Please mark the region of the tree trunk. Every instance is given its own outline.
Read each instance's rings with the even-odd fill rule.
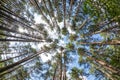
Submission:
[[[55,68],[53,76],[53,80],[56,80],[56,72],[58,67],[58,63]]]
[[[64,52],[64,61],[63,65],[64,69],[63,76],[63,80],[66,80],[66,58],[65,60],[66,56],[65,57],[66,54]]]
[[[62,62],[62,53],[60,53],[60,78],[58,79],[62,80],[62,75],[63,77],[62,72],[63,72],[62,69],[62,65],[63,67]]]
[[[42,52],[34,54],[32,54],[32,55],[25,58],[19,61],[9,65],[2,68],[0,68],[0,73],[4,73],[3,72],[15,67],[15,66],[20,65],[20,64],[25,62],[35,57],[43,52],[42,50]]]
[[[118,40],[111,40],[113,41],[103,42],[80,42],[81,45],[120,45],[120,41]]]
[[[119,26],[115,26],[105,29],[99,31],[93,32],[90,36],[97,34],[103,33],[106,32],[106,33],[111,32],[111,30],[118,27]]]

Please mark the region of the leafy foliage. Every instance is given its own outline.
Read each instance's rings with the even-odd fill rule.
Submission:
[[[120,78],[120,38],[120,0],[61,0],[4,0],[0,0],[0,80],[28,80],[32,79],[39,80],[70,80],[68,79],[77,80],[82,80],[91,76],[97,80],[119,80]]]

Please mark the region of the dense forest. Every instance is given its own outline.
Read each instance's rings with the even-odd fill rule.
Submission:
[[[0,80],[120,80],[120,0],[0,0]]]

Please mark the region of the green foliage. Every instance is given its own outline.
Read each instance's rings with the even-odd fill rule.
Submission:
[[[0,63],[0,68],[3,67],[4,67],[4,63]]]
[[[90,71],[91,74],[94,74],[95,70],[96,70],[93,64],[91,64]]]
[[[118,64],[120,61],[120,47],[118,46],[117,48],[115,47],[112,49],[116,51],[113,52],[112,58],[111,56],[110,64],[117,68],[120,68],[120,64]]]
[[[120,46],[119,48],[120,40],[120,26],[119,28],[120,20],[120,0],[62,0],[64,1],[58,0],[19,0],[1,0],[0,3],[0,41],[0,62],[0,68],[4,68],[8,67],[2,74],[0,69],[0,75],[7,73],[0,79],[5,80],[11,76],[10,80],[26,80],[30,79],[30,76],[36,78],[39,76],[39,80],[43,79],[48,80],[50,79],[59,80],[61,75],[66,80],[68,79],[67,71],[70,71],[70,78],[73,80],[81,80],[81,76],[86,76],[86,74],[91,75],[98,75],[94,76],[99,80],[104,79],[104,77],[114,80],[120,80]],[[52,58],[45,62],[40,62],[42,61],[39,54],[43,54],[41,52],[47,53],[48,57],[52,55]],[[35,13],[41,17],[40,24],[37,24],[35,18]],[[10,66],[17,63],[22,63],[15,66],[22,66],[16,69]],[[68,30],[69,28],[76,33],[71,35]],[[68,64],[75,63],[74,67]],[[23,32],[18,31],[22,28]],[[35,46],[38,48],[37,49],[32,47]],[[84,66],[84,70],[80,69]],[[86,24],[82,26],[80,25],[85,23]],[[81,64],[80,65],[76,67],[77,64]],[[37,44],[33,44],[34,41]],[[8,73],[10,76],[7,77]],[[49,28],[50,30],[52,32],[49,32]],[[70,70],[71,66],[73,68]],[[62,23],[62,25],[58,25]],[[64,27],[61,29],[62,26]],[[40,48],[38,46],[39,44]],[[26,60],[26,62],[23,61]],[[12,75],[15,74],[15,76]],[[65,20],[65,25],[64,23]]]
[[[69,38],[71,41],[77,41],[75,40],[79,37],[75,34],[71,34]]]
[[[76,68],[78,67],[73,67],[70,74],[73,80],[83,80],[79,77],[81,76],[82,77],[83,70]]]
[[[74,50],[74,44],[70,43],[69,42],[66,46],[67,49],[70,50]]]
[[[67,27],[66,29],[65,27],[61,29],[63,30],[61,31],[63,35],[67,35],[68,33]]]
[[[83,48],[78,48],[78,53],[80,54],[84,54],[85,53],[85,49]]]

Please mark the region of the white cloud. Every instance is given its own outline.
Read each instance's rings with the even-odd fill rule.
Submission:
[[[48,54],[42,53],[40,56],[43,62],[48,62],[46,61],[51,60],[52,56],[53,55],[46,53]]]
[[[74,32],[69,26],[68,29],[69,33],[74,34],[75,34],[75,30]]]
[[[66,45],[65,41],[61,40],[60,39],[59,45],[65,47]]]
[[[18,31],[22,33],[26,31],[22,28],[17,29],[20,30]]]
[[[39,3],[41,3],[41,0],[38,0]]]
[[[40,24],[41,23],[45,24],[47,23],[43,20],[41,15],[35,14],[34,15],[35,24]]]
[[[57,24],[60,26],[58,27],[63,28],[64,27],[63,24],[63,22],[61,22]]]
[[[51,30],[50,28],[46,27],[48,32],[49,36],[50,37],[54,39],[58,39],[58,35],[56,29]]]
[[[87,77],[85,76],[78,76],[83,80],[87,80]]]

